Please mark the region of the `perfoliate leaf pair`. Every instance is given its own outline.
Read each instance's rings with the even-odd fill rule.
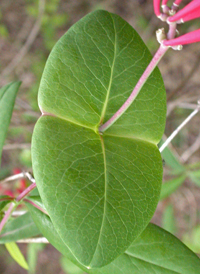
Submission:
[[[101,267],[108,264],[122,254],[142,232],[148,224],[155,210],[159,199],[162,180],[162,160],[157,145],[161,138],[165,127],[166,102],[164,85],[159,70],[155,69],[133,103],[123,115],[102,135],[98,132],[99,126],[110,118],[125,101],[132,91],[151,59],[151,55],[136,31],[126,22],[118,16],[104,11],[95,11],[82,19],[72,27],[58,42],[52,51],[48,60],[43,74],[39,91],[39,105],[43,115],[38,121],[34,130],[32,146],[33,170],[39,192],[46,209],[59,236],[78,262],[87,268]]]

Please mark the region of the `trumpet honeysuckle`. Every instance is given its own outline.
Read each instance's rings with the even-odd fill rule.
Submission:
[[[154,11],[157,17],[163,21],[166,21],[173,30],[173,35],[169,35],[170,31],[168,34],[167,37],[168,40],[164,39],[162,41],[158,41],[164,46],[166,46],[170,47],[170,46],[175,49],[179,49],[183,48],[180,46],[187,44],[198,42],[200,41],[200,29],[191,32],[176,38],[175,39],[174,30],[176,30],[176,25],[188,21],[192,20],[196,18],[200,17],[200,0],[194,0],[187,5],[182,9],[179,11],[177,11],[178,7],[182,1],[183,0],[176,0],[170,8],[167,5],[169,1],[167,0],[163,0],[162,3],[162,13],[161,10],[161,0],[154,0]]]
[[[154,6],[154,11],[157,17],[159,17],[161,15],[160,8],[160,2],[162,1],[158,0],[154,0],[153,2]]]
[[[178,6],[179,6],[182,1],[183,0],[176,0],[173,4],[173,5]]]
[[[169,17],[167,21],[170,23],[173,22],[182,22],[180,23],[187,21],[200,17],[200,0],[194,0],[191,2],[178,12],[174,15]]]
[[[197,30],[196,30],[181,36],[174,39],[169,40],[165,40],[161,43],[165,46],[173,46],[182,45],[198,42],[200,42],[200,29],[199,29]]]
[[[170,9],[167,5],[169,0],[153,0],[154,7],[154,11],[157,17],[163,21],[166,21],[169,25],[169,30],[166,35],[164,28],[158,30],[156,34],[158,41],[161,45],[147,68],[146,69],[135,87],[131,94],[125,102],[117,112],[104,124],[99,127],[99,132],[103,133],[106,130],[121,117],[121,115],[125,112],[135,99],[137,95],[153,70],[164,55],[170,46],[171,47],[176,50],[181,50],[184,44],[192,43],[200,41],[200,30],[197,30],[179,37],[175,38],[177,31],[176,27],[182,17],[184,21],[185,20],[189,20],[193,19],[198,16],[197,10],[200,5],[200,0],[194,0],[188,5],[184,8],[184,12],[179,17],[179,12],[182,11],[177,12],[179,5],[183,0],[175,0]],[[190,13],[185,13],[185,9],[187,11],[188,8]],[[173,18],[177,18],[178,22]],[[162,12],[160,11],[162,6]],[[197,9],[192,9],[195,7]]]

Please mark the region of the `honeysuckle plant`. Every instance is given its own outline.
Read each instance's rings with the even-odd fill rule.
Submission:
[[[162,37],[160,41],[162,45],[170,47],[179,46],[177,49],[181,49],[182,47],[180,46],[187,44],[195,43],[200,41],[200,29],[191,32],[176,38],[175,36],[176,32],[175,32],[177,25],[178,24],[186,22],[197,18],[200,17],[200,1],[198,0],[194,0],[192,1],[182,9],[177,12],[176,12],[179,6],[182,1],[178,0],[174,2],[171,8],[170,9],[167,5],[169,1],[162,1],[162,6],[160,6],[161,2],[161,0],[154,0],[154,10],[157,17],[163,21],[165,21],[170,25],[168,26],[175,31],[171,32],[168,32],[168,33],[167,37]]]
[[[5,195],[0,198],[0,209],[8,208],[0,224],[0,242],[19,241],[35,242],[40,241],[49,242],[58,249],[61,253],[87,273],[121,274],[138,273],[195,274],[200,273],[200,259],[173,235],[155,225],[149,223],[155,211],[161,194],[163,168],[161,153],[176,134],[199,110],[199,105],[159,149],[158,145],[165,129],[166,111],[166,94],[161,74],[156,66],[165,53],[170,47],[181,50],[182,45],[200,41],[199,30],[176,38],[177,24],[197,18],[200,5],[200,0],[195,0],[178,12],[178,7],[181,1],[175,1],[171,8],[167,6],[169,1],[154,1],[155,15],[169,26],[167,34],[162,28],[156,32],[160,47],[153,58],[137,32],[125,21],[117,15],[102,10],[98,10],[87,15],[70,28],[54,47],[47,61],[41,81],[38,97],[38,103],[42,114],[35,126],[32,141],[33,178],[28,172],[18,174],[18,178],[26,177],[32,184],[10,203],[11,198]],[[11,107],[9,113],[11,112],[19,84],[12,83],[0,89],[0,123],[5,110],[6,95],[11,91],[10,101]],[[13,211],[21,202],[25,202],[28,212],[17,219],[7,221]],[[8,114],[1,138],[1,151],[10,118]],[[27,239],[38,234],[45,237]],[[10,176],[7,181],[17,177]],[[16,229],[22,232],[15,234]]]

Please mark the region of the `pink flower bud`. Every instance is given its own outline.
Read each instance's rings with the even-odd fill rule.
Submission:
[[[182,20],[185,21],[184,18],[186,15],[187,17],[191,15],[191,18],[189,20],[195,19],[193,18],[192,17],[193,12],[198,11],[199,11],[199,13],[200,13],[200,4],[200,0],[194,0],[187,5],[181,10],[174,15],[168,18],[168,22],[174,22]],[[198,16],[196,17],[194,18],[197,18]]]
[[[161,0],[153,0],[154,7],[154,11],[157,17],[159,17],[161,13],[160,10],[160,4]]]
[[[163,45],[168,46],[172,46],[188,44],[194,43],[196,42],[200,42],[200,29],[199,29],[197,30],[196,30],[186,34],[174,39],[169,40],[165,40],[163,41]]]

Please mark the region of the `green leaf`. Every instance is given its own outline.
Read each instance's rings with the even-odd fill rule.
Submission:
[[[143,273],[154,274],[200,274],[200,259],[178,239],[170,233],[153,224],[149,224],[139,237],[134,241],[125,253],[116,259],[110,264],[99,269],[87,269],[82,266],[73,255],[59,236],[52,223],[49,217],[30,205],[28,207],[34,220],[43,234],[50,242],[53,245],[65,256],[88,273],[95,274],[139,274]]]
[[[164,182],[164,185],[163,183],[160,196],[160,200],[164,199],[171,195],[172,193],[176,191],[178,187],[180,187],[183,183],[186,177],[186,175],[182,175],[180,176],[175,178]]]
[[[23,268],[27,270],[28,270],[28,265],[23,255],[19,249],[16,243],[12,242],[8,243],[5,244],[5,245],[12,258]]]
[[[175,233],[176,229],[175,219],[174,214],[173,206],[170,204],[168,205],[167,205],[163,213],[162,220],[162,227],[166,230],[171,233]]]
[[[200,170],[197,170],[189,172],[189,176],[192,181],[198,186],[200,186]]]
[[[114,259],[116,255],[122,253],[141,232],[145,227],[152,216],[156,207],[160,191],[160,185],[162,177],[162,161],[156,146],[150,143],[137,140],[105,136],[103,141],[93,132],[54,117],[43,117],[37,124],[33,141],[33,157],[35,157],[34,172],[38,187],[45,206],[53,221],[56,228],[77,258],[78,256],[84,265],[98,265],[106,263],[110,260]],[[110,252],[104,255],[108,247]],[[95,261],[91,263],[93,256]],[[56,134],[56,138],[52,137]]]
[[[183,235],[183,242],[192,250],[194,251],[192,252],[200,253],[200,225],[196,226],[190,233],[185,233],[187,234]]]
[[[37,195],[33,196],[32,194],[32,196],[28,196],[27,200],[32,201],[32,202],[45,210],[46,210],[44,204],[43,204],[40,196],[39,195],[35,196]]]
[[[13,82],[5,86],[0,89],[0,134],[0,164],[1,162],[1,157],[2,151],[6,136],[8,127],[10,122],[15,101],[16,96],[19,88],[21,84],[21,82]]]
[[[167,165],[173,169],[176,173],[181,173],[185,171],[185,168],[180,162],[175,155],[170,149],[171,148],[167,147],[163,150],[162,154],[162,158],[163,157]],[[159,146],[161,146],[164,142],[162,139],[161,142],[160,141]]]
[[[35,188],[31,191],[31,197],[36,196],[40,195],[39,194],[37,187]]]
[[[37,260],[38,256],[38,252],[44,249],[45,245],[46,244],[40,243],[30,243],[28,244],[27,259],[29,267],[29,272],[27,273],[31,274],[35,274],[36,272]]]
[[[84,274],[85,272],[69,260],[65,257],[61,257],[61,258],[60,262],[62,267],[67,274]]]
[[[27,213],[23,215],[14,219],[13,219],[7,223],[1,233],[0,238],[0,244],[8,242],[16,241],[22,239],[29,238],[40,234],[40,232],[35,224],[32,219],[30,215],[30,213]]]
[[[4,195],[0,195],[0,211],[8,204],[12,201],[12,198],[10,196]]]
[[[146,227],[154,212],[159,199],[162,177],[162,160],[156,144],[160,139],[164,131],[166,110],[166,103],[164,85],[158,69],[154,71],[132,105],[117,122],[101,136],[98,131],[99,125],[114,114],[130,94],[151,59],[151,55],[136,31],[126,22],[118,16],[104,11],[95,11],[85,17],[77,23],[61,38],[52,51],[45,67],[39,91],[39,105],[44,115],[39,119],[34,130],[32,145],[32,151],[33,169],[40,195],[57,231],[78,260],[87,267],[100,267],[107,264],[123,253],[132,242]]]

